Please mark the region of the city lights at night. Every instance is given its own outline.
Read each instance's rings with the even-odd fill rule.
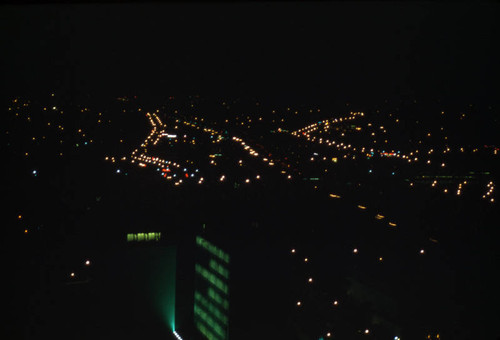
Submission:
[[[493,48],[499,36],[499,4],[354,2],[159,3],[64,3],[16,4],[4,5],[1,39],[5,63],[2,108],[6,249],[5,277],[9,311],[1,339],[90,339],[95,338],[192,340],[317,339],[499,339],[500,267],[498,188],[500,160],[498,54]]]

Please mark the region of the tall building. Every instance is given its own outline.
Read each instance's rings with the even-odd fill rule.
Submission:
[[[194,300],[194,325],[196,329],[203,338],[210,340],[225,340],[229,338],[229,269],[230,255],[201,236],[196,236],[196,243],[195,283]]]
[[[133,282],[129,291],[130,296],[140,296],[147,301],[144,302],[151,307],[170,331],[175,333],[176,319],[176,285],[177,263],[177,246],[173,243],[161,239],[162,232],[141,232],[139,233],[127,233],[126,238],[128,247],[119,252],[119,256],[126,265],[126,270],[132,278]]]

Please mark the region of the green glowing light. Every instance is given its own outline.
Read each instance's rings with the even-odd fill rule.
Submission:
[[[161,232],[149,232],[147,233],[131,233],[127,234],[127,242],[134,242],[153,241],[159,241],[161,237]]]
[[[150,250],[151,254],[158,254],[161,256],[151,256],[149,259],[149,267],[153,269],[150,278],[150,290],[153,295],[152,298],[157,310],[166,324],[171,330],[172,332],[175,331],[175,308],[176,286],[176,247],[162,247],[161,249],[157,248]]]
[[[216,261],[212,259],[211,259],[209,263],[209,267],[224,278],[227,279],[229,279],[229,271],[224,266],[220,264]]]
[[[224,340],[228,339],[228,333],[229,287],[228,283],[229,275],[229,255],[208,241],[198,236],[196,239],[196,244],[201,251],[198,260],[200,262],[195,264],[196,280],[194,298],[194,316],[195,326],[203,337],[207,339],[220,340]]]
[[[194,311],[195,315],[197,315],[217,334],[222,338],[226,337],[225,336],[225,331],[221,325],[215,320],[211,317],[209,313],[208,313],[199,306],[195,304]]]
[[[198,321],[196,324],[197,329],[209,340],[219,340],[219,338],[214,335],[204,324]]]
[[[196,264],[195,267],[196,273],[200,274],[202,276],[209,282],[217,288],[226,294],[228,294],[229,289],[227,285],[220,279],[214,274],[210,272],[210,271],[198,264]]]
[[[199,302],[202,306],[206,308],[209,312],[221,321],[224,325],[228,325],[228,317],[216,306],[209,301],[204,297],[197,291],[195,291],[195,301]]]
[[[226,263],[229,263],[229,255],[227,254],[223,251],[212,244],[208,241],[199,236],[196,239],[197,245],[201,246],[202,247],[214,255],[222,260]]]
[[[214,290],[212,288],[208,288],[207,293],[208,291],[208,297],[214,301],[219,304],[226,310],[229,308],[229,302]]]

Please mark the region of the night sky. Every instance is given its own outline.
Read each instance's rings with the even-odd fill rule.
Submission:
[[[54,88],[96,92],[109,91],[132,93],[144,92],[161,94],[178,92],[259,95],[290,98],[307,102],[333,99],[373,102],[385,98],[449,98],[453,100],[494,100],[498,91],[498,50],[495,42],[500,30],[494,19],[499,17],[499,6],[492,3],[477,4],[417,2],[403,3],[326,2],[314,3],[194,3],[157,3],[148,4],[77,4],[6,6],[1,10],[2,72],[3,87],[13,92],[21,90]]]

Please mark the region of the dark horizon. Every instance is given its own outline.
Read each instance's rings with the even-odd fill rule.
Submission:
[[[167,94],[171,93],[239,96],[244,95],[300,99],[306,102],[333,98],[343,101],[373,102],[382,98],[444,99],[467,102],[496,102],[500,91],[497,80],[499,53],[495,43],[500,31],[494,19],[500,15],[499,5],[491,3],[440,3],[428,2],[392,3],[388,2],[246,3],[231,3],[72,4],[58,4],[3,6],[1,15],[4,28],[0,36],[3,46],[3,87],[12,95],[49,89],[69,91],[76,93],[140,93]]]

